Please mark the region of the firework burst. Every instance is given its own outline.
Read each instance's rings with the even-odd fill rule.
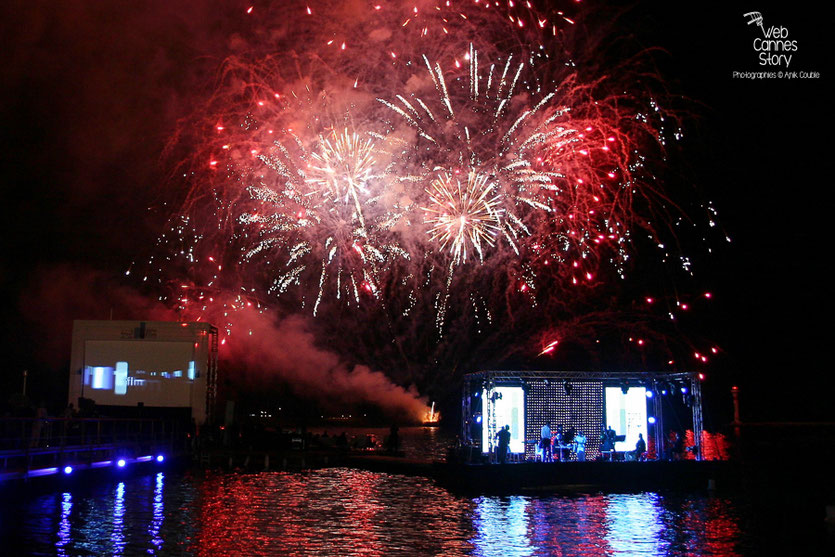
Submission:
[[[373,336],[398,346],[400,359],[438,359],[440,353],[420,341],[421,354],[407,354],[406,341],[424,334],[402,319],[434,320],[437,332],[456,330],[465,338],[475,331],[487,338],[506,326],[523,327],[530,338],[527,348],[533,355],[554,353],[557,345],[538,341],[552,319],[571,323],[582,306],[566,300],[586,300],[611,277],[626,278],[638,240],[661,244],[658,223],[669,222],[672,204],[654,176],[664,161],[667,140],[680,134],[677,120],[650,86],[631,83],[630,63],[595,74],[595,68],[578,68],[564,29],[574,19],[555,10],[542,17],[528,2],[393,3],[361,9],[360,3],[316,2],[302,6],[292,25],[268,11],[253,37],[250,54],[225,61],[215,93],[176,141],[193,152],[177,174],[191,186],[159,247],[169,252],[152,260],[157,273],[177,276],[168,281],[219,289],[268,305],[320,315],[349,308],[367,321],[384,324],[384,333]]]
[[[470,172],[464,184],[459,179],[443,174],[432,181],[428,191],[429,205],[424,208],[426,222],[429,226],[428,233],[431,241],[439,241],[441,249],[449,248],[453,263],[466,262],[468,251],[475,251],[479,259],[483,261],[486,247],[495,245],[495,237],[503,227],[503,212],[499,205],[500,197],[494,193],[495,185],[491,184],[486,176]]]

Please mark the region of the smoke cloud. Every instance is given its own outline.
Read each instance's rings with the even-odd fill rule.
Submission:
[[[250,368],[287,382],[298,395],[338,406],[370,403],[380,408],[390,416],[414,421],[423,420],[428,409],[426,400],[420,396],[414,386],[405,388],[392,382],[386,374],[363,365],[350,365],[335,353],[318,345],[309,318],[294,315],[281,319],[254,311],[250,313],[239,312],[230,318],[233,333],[224,347],[230,360],[245,363]]]

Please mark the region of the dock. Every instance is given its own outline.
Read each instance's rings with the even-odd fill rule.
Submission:
[[[124,418],[45,418],[0,418],[0,485],[23,482],[53,476],[75,476],[154,463],[158,465],[168,461],[181,459],[189,453],[189,434],[179,422],[158,419]]]

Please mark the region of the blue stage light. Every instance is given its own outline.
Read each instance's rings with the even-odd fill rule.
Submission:
[[[654,395],[653,391],[649,390],[647,390],[646,393],[645,392],[647,398],[649,399],[653,398]]]
[[[126,464],[126,460],[124,459],[119,459],[117,462],[117,466],[120,467],[124,467]]]
[[[164,461],[164,456],[160,454],[161,455],[157,455],[156,460],[156,461],[161,463],[162,462]]]
[[[73,470],[72,466],[66,465],[63,470],[66,475],[72,474]]]
[[[682,386],[680,389],[682,394],[687,394],[688,390],[689,389],[685,386]]]
[[[656,422],[656,418],[652,416],[648,417],[648,423],[651,424],[655,424]]]
[[[477,416],[476,419],[476,423],[482,423],[482,416]]]

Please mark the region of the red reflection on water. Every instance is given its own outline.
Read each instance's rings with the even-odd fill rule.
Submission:
[[[723,500],[711,500],[708,506],[708,519],[704,524],[706,547],[713,555],[736,555],[741,554],[737,551],[736,542],[740,536],[740,529],[736,518],[728,514],[728,503]]]
[[[385,555],[394,547],[409,547],[422,554],[463,555],[465,535],[459,517],[466,515],[467,499],[454,498],[428,480],[405,480],[420,485],[419,492],[406,488],[402,477],[356,470],[330,469],[300,473],[267,473],[248,475],[226,475],[207,479],[200,484],[200,496],[196,502],[198,534],[185,545],[198,555],[262,555],[285,554],[332,555]]]
[[[717,555],[730,556],[741,555],[736,546],[741,534],[736,518],[731,515],[728,510],[729,506],[727,501],[723,499],[710,499],[702,504],[692,501],[685,504],[677,514],[681,520],[674,525],[676,531],[689,533],[689,536],[678,536],[688,555]]]
[[[253,487],[244,482],[242,476],[228,476],[221,479],[208,480],[201,485],[200,493],[199,516],[200,526],[197,531],[197,539],[191,549],[196,549],[199,555],[216,555],[229,550],[229,537],[237,537],[239,541],[254,545],[259,535],[255,529],[257,522],[254,515],[254,507],[251,503],[254,498]]]
[[[350,543],[354,551],[363,554],[368,553],[378,555],[383,554],[383,546],[380,542],[379,521],[383,519],[384,510],[378,499],[377,488],[382,476],[369,472],[362,472],[346,475],[344,485],[347,489],[345,495],[349,509],[349,515],[351,526],[355,533]]]
[[[727,500],[648,493],[624,494],[554,495],[467,498],[452,495],[429,480],[345,469],[333,469],[304,473],[225,474],[203,479],[192,505],[196,512],[188,524],[183,523],[183,532],[195,526],[193,537],[179,543],[185,551],[199,555],[272,555],[276,554],[341,555],[386,555],[396,548],[427,555],[478,555],[520,553],[581,556],[619,554],[638,542],[653,554],[732,555],[742,534],[733,504]]]

